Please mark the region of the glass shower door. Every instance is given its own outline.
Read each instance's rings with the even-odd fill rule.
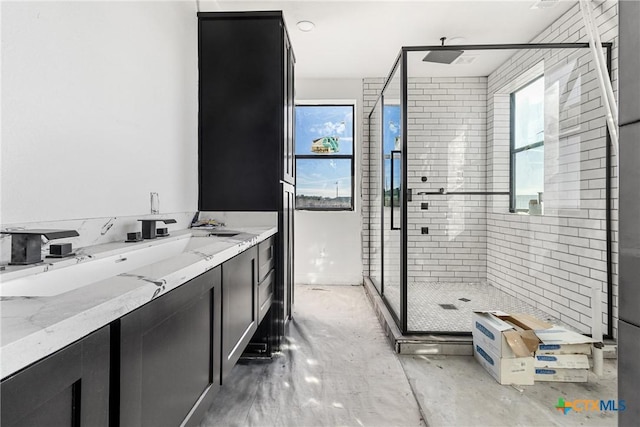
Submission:
[[[394,73],[382,94],[383,172],[382,244],[383,248],[383,295],[397,319],[401,318],[402,244],[402,176],[402,132],[399,66]]]
[[[369,258],[368,266],[370,279],[376,288],[379,294],[383,294],[382,279],[382,202],[383,197],[382,172],[383,163],[382,160],[382,102],[378,100],[369,116],[368,121],[369,149],[368,153],[370,164],[368,179],[369,183],[368,191],[369,193],[369,203],[367,207],[369,219],[369,229],[368,244],[363,249],[368,252]]]

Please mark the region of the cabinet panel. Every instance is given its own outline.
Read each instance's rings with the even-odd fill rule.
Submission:
[[[284,237],[283,256],[286,264],[283,269],[284,285],[286,294],[285,315],[285,321],[293,317],[294,293],[294,263],[293,259],[294,247],[294,225],[295,193],[292,187],[290,191],[286,191],[286,202],[284,210],[284,215],[287,219],[286,223],[287,231]]]
[[[173,316],[158,324],[143,333],[142,340],[142,418],[148,426],[178,425],[185,417],[193,405],[209,384],[210,370],[210,338],[211,330],[209,325],[211,304],[209,295],[205,294],[192,303],[187,305]],[[175,414],[175,418],[168,417],[166,413]],[[159,404],[162,410],[158,410]]]
[[[275,237],[270,237],[270,238],[258,244],[258,259],[259,265],[258,272],[259,270],[258,279],[259,282],[263,281],[269,272],[274,268],[275,262]]]
[[[620,427],[626,427],[637,426],[640,415],[640,405],[638,405],[638,385],[640,382],[640,372],[637,367],[638,363],[638,354],[640,354],[640,327],[631,324],[621,320],[619,323],[618,352],[618,371],[620,374],[618,384],[618,398],[626,401],[626,410],[618,414],[618,422]]]
[[[282,209],[278,224],[277,245],[276,282],[274,290],[274,300],[272,310],[275,332],[274,347],[274,351],[280,350],[281,337],[286,335],[288,322],[292,316],[294,299],[293,272],[293,239],[295,191],[294,186],[282,182],[281,189],[282,193],[281,197]]]
[[[628,124],[640,120],[640,80],[638,77],[638,71],[640,68],[640,31],[637,26],[640,21],[640,2],[634,1],[618,1],[619,13],[619,29],[620,33],[619,54],[619,87],[624,89],[619,91],[619,121],[620,125]]]
[[[620,319],[640,326],[640,312],[638,308],[640,301],[640,231],[638,219],[640,215],[640,185],[640,170],[638,166],[640,162],[640,122],[620,127],[620,169],[624,178],[620,183],[620,190],[619,215],[620,219],[619,248],[620,269],[619,312]]]
[[[80,383],[76,382],[63,390],[49,400],[33,411],[26,413],[24,417],[16,424],[8,424],[2,423],[3,426],[31,426],[35,427],[46,426],[75,426],[74,420],[78,418],[77,413],[74,409],[80,407],[74,401],[74,391]],[[2,409],[7,411],[7,408]]]
[[[257,330],[258,308],[257,302],[258,298],[257,265],[257,248],[253,247],[224,263],[222,267],[223,330],[222,345],[223,349],[222,366],[222,382],[236,363],[253,334]]]
[[[109,426],[109,375],[110,353],[110,330],[107,326],[44,359],[3,381],[0,386],[1,408],[1,426],[40,426],[45,425],[68,426]]]
[[[273,299],[273,295],[275,280],[275,271],[271,269],[271,271],[263,281],[259,285],[258,293],[259,293],[258,301],[259,307],[259,313],[258,322],[261,322],[271,306]]]
[[[120,421],[121,426],[179,426],[187,417],[197,401],[205,394],[215,393],[219,384],[220,289],[221,273],[219,267],[190,281],[178,288],[162,296],[121,319]]]
[[[278,207],[278,183],[282,179],[285,112],[285,77],[283,67],[283,31],[281,14],[265,12],[261,13],[199,13],[199,210],[254,211],[276,211]]]
[[[284,139],[284,146],[283,155],[284,169],[282,178],[286,183],[295,184],[294,139],[294,130],[295,126],[294,111],[294,61],[292,48],[287,37],[284,37],[284,64],[285,82],[284,86],[285,90],[284,99],[285,120],[284,127],[285,134]]]

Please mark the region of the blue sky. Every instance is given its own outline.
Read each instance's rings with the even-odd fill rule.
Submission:
[[[401,130],[400,105],[385,105],[383,109],[383,146],[385,157],[393,150],[395,149],[395,143],[396,137],[401,137]],[[396,188],[400,187],[401,172],[399,159],[394,164],[394,187]],[[385,160],[385,189],[389,189],[391,173],[390,168],[390,160]]]
[[[351,155],[353,151],[353,106],[296,106],[296,121],[296,155],[313,155],[317,159],[298,159],[296,173],[296,194],[301,195],[328,197],[336,197],[336,189],[339,197],[351,197],[351,159],[333,159],[331,154],[317,154],[310,151],[313,140],[323,137],[329,136],[338,138],[339,150],[336,154],[343,155]]]
[[[345,106],[296,106],[295,120],[296,122],[295,136],[296,140],[296,154],[301,155],[316,154],[311,151],[311,145],[313,140],[323,137],[328,136],[338,137],[339,152],[335,154],[349,155],[353,153],[353,109],[351,105]],[[319,157],[323,154],[317,154]]]
[[[338,196],[343,197],[351,197],[351,161],[348,159],[321,159],[319,162],[314,159],[297,159],[296,193],[300,195],[330,197],[336,197],[336,188],[338,191]]]

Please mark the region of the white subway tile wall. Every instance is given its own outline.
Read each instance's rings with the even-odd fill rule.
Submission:
[[[363,226],[362,238],[363,264],[363,271],[366,276],[371,277],[379,285],[381,278],[381,249],[380,244],[381,238],[381,170],[379,166],[381,162],[381,139],[379,133],[369,131],[369,129],[377,129],[380,125],[380,105],[376,103],[384,85],[385,78],[368,78],[363,80],[363,110],[364,114],[363,121],[362,144],[362,184],[361,192],[363,200],[362,206]],[[376,110],[369,121],[369,115],[376,106]]]
[[[408,203],[407,249],[408,253],[408,283],[445,282],[476,282],[486,280],[487,245],[486,196],[470,195],[422,195],[418,193],[438,191],[441,187],[448,192],[486,192],[486,145],[487,77],[417,77],[408,79],[407,149],[408,165],[408,186],[413,192],[413,200]],[[428,227],[428,234],[423,234],[422,227]],[[428,209],[422,209],[422,203],[428,203]]]
[[[538,50],[520,51],[488,77],[487,152],[487,170],[488,186],[491,191],[504,191],[509,189],[509,94],[501,90],[543,60],[547,98],[556,97],[558,129],[545,129],[545,165],[544,216],[533,216],[508,213],[508,200],[498,197],[488,198],[487,223],[487,280],[496,287],[527,302],[585,333],[591,333],[591,285],[602,288],[602,322],[606,332],[607,298],[605,164],[606,131],[603,106],[589,49],[571,50]],[[577,5],[531,41],[540,43],[588,41],[579,9]],[[594,11],[603,42],[613,42],[612,67],[613,86],[617,94],[617,1],[607,1],[597,5]],[[613,329],[617,336],[617,178],[612,180],[613,278]],[[545,118],[552,116],[551,103],[545,103]],[[614,167],[612,174],[618,176]],[[615,155],[611,163],[616,164]]]

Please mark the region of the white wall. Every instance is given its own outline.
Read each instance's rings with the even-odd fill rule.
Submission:
[[[195,2],[55,2],[2,2],[2,75],[1,224],[12,224],[87,218],[149,214],[149,192],[159,192],[161,212],[184,212],[197,210],[197,23]]]
[[[362,225],[360,216],[361,202],[360,156],[362,132],[360,120],[362,116],[362,81],[358,79],[348,79],[340,80],[296,79],[296,101],[321,101],[356,100],[356,106],[354,127],[356,134],[354,155],[356,160],[356,181],[354,186],[355,211],[327,212],[295,211],[295,282],[303,284],[322,284],[326,285],[339,284],[362,284],[361,229]]]

